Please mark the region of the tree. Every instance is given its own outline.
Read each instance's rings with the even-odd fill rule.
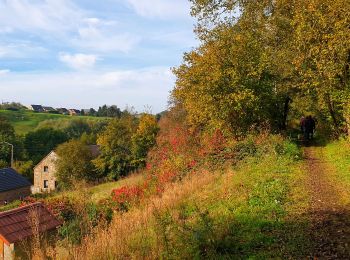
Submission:
[[[94,108],[90,108],[89,113],[89,115],[94,116],[96,115],[96,110]]]
[[[111,180],[116,180],[122,176],[126,175],[135,168],[131,165],[132,157],[132,139],[131,141],[132,134],[135,130],[136,126],[135,118],[130,116],[119,119],[115,119],[111,120],[105,129],[102,133],[98,135],[97,144],[100,146],[101,152],[100,156],[93,161],[100,174],[106,176]]]
[[[122,115],[122,111],[115,105],[110,106],[104,105],[98,109],[97,114],[98,117],[111,117],[120,118]]]
[[[25,136],[24,141],[24,147],[28,157],[36,164],[52,150],[56,148],[60,144],[64,143],[68,140],[68,136],[64,132],[50,128],[43,128],[32,132],[30,132]]]
[[[96,178],[92,161],[93,157],[91,152],[88,146],[78,140],[73,140],[59,145],[56,151],[58,158],[57,163],[56,161],[57,171],[56,176],[60,186],[66,188],[71,186],[73,180],[83,180],[90,181]]]
[[[173,71],[177,77],[176,86],[172,94],[175,102],[181,103],[187,112],[190,124],[196,129],[212,131],[219,128],[235,135],[242,135],[254,125],[260,125],[269,122],[273,127],[278,119],[282,117],[283,109],[279,109],[278,102],[283,99],[286,91],[275,88],[280,75],[271,70],[271,66],[268,46],[269,36],[262,7],[258,5],[241,15],[240,20],[225,20],[218,23],[210,33],[203,29],[202,25],[198,25],[198,34],[202,40],[201,46],[189,53],[185,54],[183,64]]]
[[[9,121],[5,118],[4,117],[0,117],[0,136],[4,138],[14,138],[15,136],[15,131],[13,127]]]
[[[21,151],[23,143],[21,138],[16,136],[15,131],[13,127],[9,121],[5,118],[4,117],[0,117],[0,161],[2,161],[2,164],[8,166],[10,165],[11,157],[11,146],[3,142],[11,143],[14,147],[14,157],[17,159],[21,157],[22,155]]]
[[[349,91],[350,33],[349,16],[350,3],[339,0],[333,1],[314,0],[310,1],[278,0],[247,1],[237,0],[192,0],[192,14],[197,20],[196,33],[201,42],[197,49],[185,54],[183,64],[174,70],[177,79],[175,89],[172,94],[175,104],[181,104],[188,114],[187,119],[194,129],[209,130],[220,128],[239,136],[250,128],[267,122],[274,128],[285,129],[292,101],[305,99],[314,105],[315,112],[325,114],[326,109],[335,127],[339,127],[347,117],[350,124],[350,116]],[[298,105],[292,107],[298,109]]]
[[[311,1],[297,1],[295,7],[295,14],[293,18],[292,24],[294,28],[293,52],[295,53],[293,63],[299,76],[302,80],[299,85],[303,91],[313,94],[315,103],[322,109],[327,111],[329,119],[337,130],[347,121],[350,122],[348,113],[350,92],[350,85],[349,81],[350,75],[349,67],[350,63],[350,35],[349,18],[350,2],[338,0],[333,1],[327,0],[313,0]]]
[[[64,131],[68,136],[71,139],[76,138],[80,138],[80,136],[84,133],[88,133],[88,135],[91,131],[90,125],[85,121],[87,120],[79,119],[75,119],[77,120],[72,120],[70,121],[68,126],[64,129]]]
[[[29,180],[32,182],[33,182],[34,178],[34,174],[33,169],[35,165],[34,165],[32,161],[15,161],[14,165],[14,169],[18,172],[24,176]]]
[[[152,115],[148,114],[142,114],[139,123],[136,133],[132,137],[132,145],[133,163],[137,168],[145,166],[145,163],[148,152],[156,143],[156,139],[159,128],[156,117]]]

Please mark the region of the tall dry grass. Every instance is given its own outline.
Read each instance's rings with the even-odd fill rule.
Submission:
[[[94,230],[92,235],[85,237],[81,245],[67,249],[59,248],[57,257],[61,259],[155,259],[160,258],[165,246],[164,241],[160,236],[156,229],[156,216],[170,209],[174,209],[185,199],[189,197],[193,194],[205,188],[216,180],[221,175],[212,174],[208,172],[203,172],[187,177],[181,182],[170,184],[162,195],[149,198],[140,205],[127,213],[117,213],[113,219],[111,224],[108,228],[103,224]]]

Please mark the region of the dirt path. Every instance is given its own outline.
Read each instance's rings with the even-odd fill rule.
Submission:
[[[313,251],[310,256],[315,259],[350,259],[350,211],[340,203],[339,190],[339,184],[331,178],[331,174],[332,168],[330,164],[325,161],[322,147],[307,147],[304,151],[306,159],[306,165],[308,173],[308,187],[311,199],[310,211],[311,223],[310,236],[313,246]]]

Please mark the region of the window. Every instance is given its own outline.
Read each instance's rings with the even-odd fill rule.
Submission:
[[[44,180],[44,188],[48,188],[48,180]]]
[[[44,166],[44,172],[48,172],[49,168],[48,166]]]
[[[59,187],[58,186],[58,182],[56,180],[55,182],[55,188]]]

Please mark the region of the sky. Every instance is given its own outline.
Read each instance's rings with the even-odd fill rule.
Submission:
[[[114,104],[121,108],[133,107],[140,112],[150,107],[155,114],[166,109],[170,91],[174,86],[175,78],[170,69],[181,64],[183,53],[190,50],[197,45],[193,30],[194,20],[189,16],[190,6],[187,0],[21,0],[0,0],[0,99],[5,102],[17,101],[26,105],[39,104],[56,107],[76,108],[80,109]]]

